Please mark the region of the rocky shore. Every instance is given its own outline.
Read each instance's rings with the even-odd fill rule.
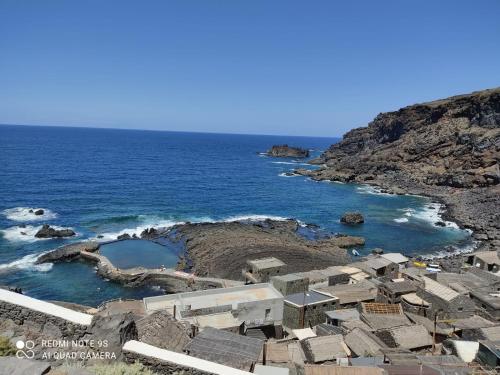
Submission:
[[[326,264],[331,265],[344,265],[351,261],[346,248],[352,246],[359,246],[364,244],[364,239],[359,237],[342,236],[313,241],[306,239],[298,234],[299,223],[294,220],[281,221],[268,220],[261,222],[246,223],[242,222],[187,224],[176,227],[179,236],[185,241],[187,259],[193,273],[200,276],[213,276],[230,279],[242,280],[241,271],[247,260],[268,257],[274,257],[285,260],[287,265],[287,272],[305,271],[320,268]]]
[[[497,88],[406,107],[397,111],[379,114],[367,127],[354,129],[345,134],[341,142],[333,145],[318,158],[310,162],[321,167],[315,170],[297,169],[295,173],[307,176],[315,180],[327,180],[375,185],[386,192],[398,194],[415,194],[431,197],[436,201],[444,204],[446,208],[445,217],[473,231],[473,237],[480,241],[483,249],[500,247],[500,176],[500,88]]]

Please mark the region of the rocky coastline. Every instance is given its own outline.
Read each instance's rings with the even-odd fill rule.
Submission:
[[[500,174],[499,170],[500,154],[500,88],[497,88],[406,107],[397,111],[379,114],[368,126],[349,131],[339,143],[333,145],[318,158],[309,162],[320,167],[314,170],[298,169],[293,172],[317,181],[326,180],[364,184],[379,187],[383,192],[397,194],[411,194],[425,196],[444,205],[443,217],[453,221],[463,228],[472,230],[474,239],[480,242],[480,250],[493,249],[500,247]]]

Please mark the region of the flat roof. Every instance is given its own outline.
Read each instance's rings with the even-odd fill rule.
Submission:
[[[290,303],[297,306],[301,306],[319,303],[331,301],[338,299],[338,298],[312,290],[305,292],[301,292],[289,295],[285,297],[285,302]]]
[[[147,311],[152,311],[164,309],[173,311],[174,305],[184,307],[190,305],[192,310],[203,308],[229,305],[236,307],[239,303],[265,300],[283,298],[282,294],[269,283],[256,284],[233,287],[212,289],[190,292],[144,298],[143,301]]]
[[[358,310],[356,309],[340,309],[338,310],[328,311],[324,313],[331,319],[342,320],[342,321],[351,320],[358,320],[360,319],[360,315]]]
[[[405,263],[409,261],[409,258],[408,258],[400,253],[384,253],[386,254],[382,254],[379,256],[394,263],[399,263],[397,264],[404,263]]]
[[[253,266],[258,269],[262,269],[278,267],[285,266],[285,263],[278,259],[274,257],[266,257],[268,258],[263,258],[251,260],[248,260],[247,263],[252,265]]]
[[[0,300],[8,303],[24,307],[24,308],[36,311],[78,324],[87,326],[92,323],[93,316],[91,315],[75,311],[58,305],[33,298],[19,293],[13,292],[0,288]]]

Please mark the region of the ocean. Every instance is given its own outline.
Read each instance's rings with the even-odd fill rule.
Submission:
[[[287,144],[311,149],[313,158],[339,139],[326,138],[195,133],[85,128],[18,126],[0,126],[0,284],[21,287],[26,294],[41,299],[74,302],[93,306],[112,298],[139,298],[161,293],[154,287],[127,288],[98,277],[92,265],[79,262],[35,265],[38,254],[65,244],[99,236],[102,241],[113,239],[121,233],[138,233],[150,226],[169,226],[176,223],[271,218],[295,218],[304,223],[317,224],[323,232],[357,235],[366,237],[366,246],[356,249],[363,255],[376,247],[408,254],[439,254],[447,249],[464,250],[472,246],[469,232],[448,221],[445,228],[434,225],[439,219],[440,205],[422,197],[388,195],[368,186],[327,182],[316,182],[301,176],[285,176],[286,172],[298,167],[312,168],[302,160],[271,158],[260,154],[274,144]],[[34,239],[34,233],[45,223],[55,226],[72,228],[78,235],[70,239]],[[339,220],[343,212],[358,210],[365,215],[365,223],[358,226],[344,226]],[[43,208],[45,213],[41,218],[28,211],[33,208]]]

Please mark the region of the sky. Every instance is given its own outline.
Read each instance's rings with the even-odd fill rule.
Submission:
[[[379,113],[424,101],[500,86],[500,0],[422,0],[416,1],[384,0],[316,1],[230,0],[108,1],[0,0],[0,123],[9,124],[104,127],[233,133],[326,136],[340,136],[349,129],[365,125]]]

